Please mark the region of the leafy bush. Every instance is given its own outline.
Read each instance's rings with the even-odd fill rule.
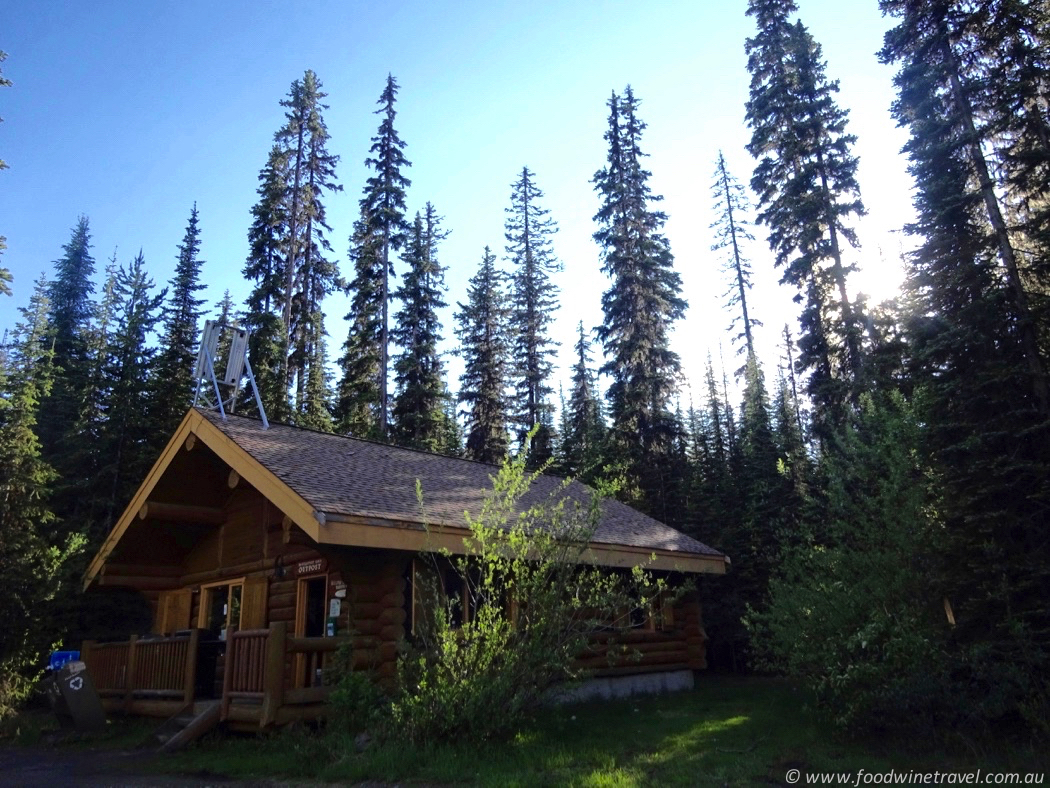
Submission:
[[[467,735],[474,742],[508,733],[547,699],[555,685],[581,677],[573,662],[587,648],[590,634],[603,626],[612,637],[617,629],[629,625],[631,609],[649,610],[665,585],[640,569],[617,573],[587,565],[586,552],[600,515],[601,495],[594,494],[586,504],[570,501],[562,487],[544,503],[519,512],[520,502],[536,475],[524,472],[524,452],[520,460],[504,463],[477,519],[468,517],[467,557],[430,553],[422,559],[431,562],[431,588],[418,590],[428,601],[429,613],[424,626],[418,627],[412,649],[400,660],[397,690],[390,708],[394,730],[421,745]],[[465,581],[466,611],[460,598],[446,598],[437,579],[443,563]]]

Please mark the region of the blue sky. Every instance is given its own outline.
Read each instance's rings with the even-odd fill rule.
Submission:
[[[283,114],[278,102],[307,67],[318,73],[329,96],[326,117],[344,191],[327,201],[335,251],[347,276],[346,246],[366,173],[363,162],[379,119],[372,113],[388,71],[401,83],[398,124],[411,163],[410,211],[432,200],[452,234],[440,250],[449,285],[446,336],[452,338],[452,313],[487,244],[502,255],[504,210],[516,173],[526,164],[535,172],[553,218],[561,224],[554,249],[565,265],[555,336],[563,342],[561,378],[567,379],[575,324],[601,322],[600,294],[607,286],[591,236],[598,201],[589,180],[604,161],[605,100],[630,82],[641,100],[653,187],[670,219],[666,228],[691,308],[673,335],[688,377],[697,382],[707,352],[728,341],[718,260],[710,251],[710,177],[717,151],[723,149],[732,170],[746,184],[754,164],[744,147],[750,135],[743,122],[748,80],[743,40],[755,32],[744,2],[406,2],[401,4],[224,2],[3,2],[0,46],[9,56],[2,69],[15,86],[0,90],[0,155],[11,167],[0,174],[0,229],[10,247],[0,261],[15,274],[14,297],[0,299],[0,328],[10,327],[41,270],[49,272],[80,213],[90,217],[99,274],[113,251],[124,264],[141,249],[158,285],[169,279],[192,203],[199,207],[207,298],[214,304],[228,287],[239,304],[251,287],[240,278],[257,178]],[[910,219],[910,179],[899,150],[905,138],[889,116],[893,73],[874,56],[887,25],[873,0],[799,0],[800,16],[823,46],[830,76],[841,81],[840,103],[850,110],[867,216],[858,226],[863,248],[853,256],[864,269],[854,285],[877,297],[891,296],[899,282],[900,226]],[[758,341],[767,366],[775,363],[778,330],[793,315],[792,290],[780,286],[760,227],[750,253],[755,271],[753,310],[766,320]],[[333,358],[345,338],[346,298],[332,296],[325,304]],[[459,363],[451,359],[454,390]]]

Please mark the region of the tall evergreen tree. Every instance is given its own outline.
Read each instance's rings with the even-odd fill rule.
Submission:
[[[342,190],[335,182],[335,167],[339,159],[327,151],[329,135],[322,114],[327,107],[321,82],[313,71],[307,69],[302,79],[293,82],[288,97],[280,103],[287,108],[285,125],[275,134],[275,141],[286,154],[288,165],[287,193],[284,199],[287,209],[287,252],[284,263],[282,319],[285,329],[280,360],[280,377],[286,388],[295,387],[292,419],[306,408],[304,400],[308,367],[313,358],[313,346],[321,339],[313,335],[314,327],[322,324],[315,317],[323,297],[333,289],[338,278],[337,265],[324,257],[332,248],[324,233],[328,227],[323,202],[324,193]]]
[[[833,100],[839,84],[826,78],[820,47],[801,22],[791,24],[788,17],[797,9],[792,0],[750,0],[748,14],[755,18],[759,33],[747,41],[748,69],[751,74],[750,97],[747,104],[747,120],[753,135],[747,148],[758,161],[751,183],[759,198],[759,222],[768,227],[770,248],[776,253],[776,266],[783,268],[782,283],[795,285],[804,304],[800,364],[811,373],[809,389],[820,417],[822,436],[845,419],[843,404],[859,392],[863,366],[861,351],[861,319],[848,296],[847,277],[856,267],[846,261],[844,245],[858,245],[850,220],[864,214],[856,178],[857,158],[850,152],[856,137],[846,133],[847,115]]]
[[[744,340],[744,345],[737,350],[749,359],[755,353],[752,327],[761,324],[750,315],[747,302],[747,295],[751,288],[751,269],[749,261],[743,252],[743,245],[754,240],[750,232],[747,217],[749,207],[743,188],[739,182],[728,170],[723,154],[719,150],[711,190],[716,212],[716,221],[710,226],[715,232],[716,239],[711,249],[716,252],[723,252],[725,256],[723,270],[730,279],[725,296],[727,308],[735,311],[729,328],[732,332],[738,325],[741,331],[733,337],[734,341]]]
[[[438,310],[445,306],[444,268],[438,260],[437,246],[449,233],[440,229],[441,220],[432,204],[427,202],[424,215],[416,214],[402,258],[406,268],[402,286],[394,295],[401,301],[402,307],[395,316],[396,324],[390,336],[403,349],[394,362],[396,393],[393,405],[393,436],[399,444],[436,452],[447,443],[444,407],[444,378],[438,346],[443,339]]]
[[[113,328],[109,337],[107,362],[104,373],[105,388],[102,400],[105,420],[100,449],[103,462],[98,482],[104,502],[97,525],[99,530],[89,535],[92,546],[99,544],[146,474],[155,457],[155,446],[152,433],[153,425],[149,410],[150,386],[150,370],[155,352],[149,342],[158,320],[157,313],[164,301],[167,292],[153,293],[154,283],[145,270],[145,262],[141,251],[128,266],[119,268],[115,281],[115,302]]]
[[[60,571],[69,554],[54,537],[54,514],[49,506],[49,492],[58,475],[43,459],[37,433],[42,400],[47,396],[52,379],[54,354],[48,324],[48,287],[42,276],[26,308],[21,309],[22,320],[16,324],[10,346],[0,365],[0,576],[4,577],[5,591],[0,597],[0,615],[5,623],[0,638],[0,714],[4,714],[29,694],[46,653],[53,647],[54,630],[49,618],[54,611],[51,603],[59,592]]]
[[[578,338],[575,346],[576,362],[573,367],[570,397],[567,405],[563,405],[562,463],[565,474],[590,481],[598,474],[605,441],[605,426],[601,410],[601,402],[594,375],[591,368],[590,343],[581,320],[578,325]]]
[[[508,330],[509,308],[503,286],[503,275],[495,268],[496,258],[486,246],[479,270],[468,283],[466,304],[458,303],[455,332],[460,342],[458,353],[464,360],[464,370],[460,378],[459,402],[466,405],[465,452],[468,458],[490,463],[498,463],[504,459],[508,449],[506,385],[509,361],[509,343]]]
[[[342,375],[337,414],[341,430],[372,431],[384,440],[388,434],[389,409],[388,380],[390,278],[393,274],[391,252],[400,250],[406,240],[405,191],[412,183],[401,172],[412,164],[404,158],[404,145],[395,128],[397,83],[392,75],[388,75],[386,86],[377,103],[381,106],[377,111],[383,118],[365,163],[375,171],[368,179],[360,203],[361,214],[351,237],[351,257],[355,264],[355,276],[349,287],[353,295],[351,311],[346,318],[351,324],[341,363]]]
[[[601,299],[605,318],[597,336],[603,342],[606,359],[602,372],[613,378],[609,391],[612,444],[626,473],[625,497],[660,519],[676,519],[663,495],[673,482],[665,476],[663,460],[668,456],[677,427],[670,406],[680,368],[679,357],[669,347],[668,334],[672,323],[683,315],[687,305],[680,295],[682,281],[673,268],[673,256],[662,230],[667,215],[651,207],[662,198],[652,194],[648,181],[650,174],[642,165],[641,136],[646,126],[637,115],[639,102],[628,85],[622,98],[613,93],[609,101],[609,126],[604,136],[609,146],[607,164],[592,179],[603,203],[595,217],[599,227],[594,236],[602,251],[603,270],[613,281]]]
[[[915,204],[918,220],[909,230],[923,240],[909,262],[908,288],[917,305],[908,330],[913,369],[922,391],[919,422],[925,424],[926,457],[938,474],[945,543],[938,553],[938,586],[955,608],[955,641],[984,651],[987,663],[1011,670],[1012,682],[997,684],[1003,703],[1022,715],[1036,711],[1024,698],[1047,696],[1038,661],[1050,658],[1050,611],[1044,590],[1050,581],[1050,547],[1045,539],[1046,501],[1050,499],[1050,439],[1043,382],[1045,358],[1031,336],[1036,322],[1009,229],[1005,226],[985,149],[995,151],[994,124],[978,124],[977,99],[987,95],[979,53],[993,35],[984,26],[984,10],[945,1],[928,3],[883,1],[882,8],[899,22],[886,36],[882,59],[900,64],[895,116],[910,127],[911,137],[905,148],[916,183]]]
[[[285,200],[289,187],[288,154],[280,146],[274,145],[259,176],[258,201],[252,209],[253,220],[248,234],[249,254],[242,272],[245,279],[255,282],[246,302],[245,327],[250,333],[249,358],[268,417],[278,421],[288,420],[286,384],[281,377],[281,358],[286,327],[281,311],[285,300],[285,273],[288,254],[288,207]]]
[[[541,425],[530,442],[528,465],[537,468],[551,458],[553,451],[551,430],[544,425],[554,411],[549,399],[552,392],[549,381],[553,368],[552,358],[558,345],[548,335],[558,304],[558,289],[551,281],[551,275],[561,270],[561,265],[553,253],[551,238],[558,228],[541,203],[544,194],[535,183],[535,175],[524,166],[520,175],[511,188],[511,205],[506,210],[505,231],[507,260],[511,263],[511,332],[515,362],[513,373],[515,390],[512,419],[518,426],[518,440],[523,442],[527,433],[536,425]]]
[[[178,247],[177,263],[169,288],[169,296],[165,309],[163,333],[151,380],[151,442],[158,451],[168,440],[191,403],[196,382],[193,376],[204,299],[198,298],[196,294],[207,287],[199,279],[204,260],[199,259],[200,233],[197,207],[194,203],[184,237]]]

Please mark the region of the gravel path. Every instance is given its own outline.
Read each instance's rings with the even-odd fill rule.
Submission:
[[[14,786],[60,788],[67,786],[98,788],[113,786],[126,786],[137,788],[156,786],[167,788],[203,788],[207,786],[256,786],[260,788],[274,788],[279,784],[268,781],[239,781],[205,773],[194,776],[170,776],[147,774],[144,765],[155,757],[154,753],[141,750],[120,751],[104,750],[69,751],[38,747],[20,747],[16,748],[0,748],[0,787]]]

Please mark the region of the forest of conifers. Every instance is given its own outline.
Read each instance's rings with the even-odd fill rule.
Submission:
[[[409,215],[410,145],[397,131],[398,83],[392,75],[383,87],[347,262],[340,268],[325,211],[325,199],[339,189],[326,126],[323,82],[308,69],[281,101],[286,116],[261,169],[243,275],[253,288],[244,305],[225,297],[216,314],[206,314],[200,227],[193,206],[168,287],[158,289],[141,259],[106,265],[98,288],[89,221],[82,217],[4,343],[0,360],[0,529],[0,710],[25,695],[46,650],[99,626],[98,615],[78,598],[79,575],[191,403],[197,341],[205,317],[250,330],[250,358],[270,420],[491,462],[527,450],[530,466],[590,481],[614,479],[621,499],[731,555],[732,572],[701,583],[712,668],[785,673],[806,682],[841,727],[943,737],[950,731],[1047,737],[1050,714],[1050,160],[1050,6],[1009,0],[879,0],[893,24],[879,57],[897,68],[894,116],[906,130],[916,221],[903,229],[915,239],[901,297],[875,306],[850,296],[856,221],[864,212],[847,113],[816,42],[789,0],[749,0],[755,32],[748,40],[750,195],[720,154],[713,160],[711,245],[722,257],[739,370],[707,370],[699,402],[683,396],[684,376],[668,336],[688,308],[645,160],[644,121],[630,85],[609,97],[605,164],[595,175],[594,235],[607,278],[599,327],[579,325],[574,365],[565,380],[556,380],[551,324],[559,303],[552,236],[557,227],[535,173],[523,166],[509,192],[503,249],[477,249],[478,268],[447,327],[438,317],[447,297],[440,251],[446,231],[434,205]],[[782,327],[786,366],[755,355],[748,256],[765,241],[801,309],[798,325]],[[352,299],[348,315],[325,315],[325,297],[340,289]],[[448,382],[442,350],[452,339],[464,373]],[[0,289],[30,287],[0,268]],[[742,402],[729,402],[733,374],[742,382]]]

